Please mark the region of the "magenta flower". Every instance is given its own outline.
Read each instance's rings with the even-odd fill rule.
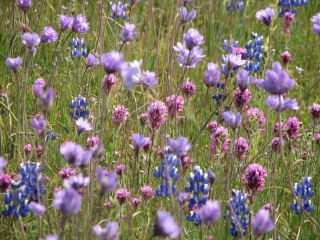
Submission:
[[[81,146],[82,145],[77,145],[76,143],[72,142],[64,142],[60,147],[60,153],[67,162],[74,165],[75,166],[83,167],[89,164],[90,161],[92,157],[93,152],[89,150],[85,151]]]
[[[99,144],[100,146],[101,142],[99,138],[100,137],[94,136],[87,138],[86,143],[86,148],[87,150],[91,149],[95,149]]]
[[[132,6],[136,3],[141,1],[139,0],[130,0],[130,5]]]
[[[20,56],[16,58],[8,58],[6,59],[6,63],[7,67],[13,71],[15,74],[22,63],[22,58]]]
[[[279,96],[269,96],[265,101],[266,103],[269,107],[278,111],[282,111],[290,109],[295,110],[299,110],[299,107],[297,102],[296,99],[291,100],[290,98],[287,98],[283,100],[283,98],[281,95],[279,100]],[[280,101],[281,99],[281,103]]]
[[[246,169],[244,174],[242,176],[242,182],[246,187],[248,192],[249,198],[253,198],[251,197],[258,191],[262,191],[264,186],[265,176],[266,178],[267,174],[265,170],[261,165],[257,164],[250,164],[248,168]]]
[[[43,90],[46,84],[44,80],[42,79],[44,78],[40,78],[36,79],[33,86],[33,90],[36,98],[40,98],[43,92]]]
[[[0,191],[6,191],[10,186],[12,180],[10,175],[8,174],[1,174],[0,177]]]
[[[118,227],[118,223],[116,222],[111,222],[107,224],[105,228],[103,228],[99,225],[94,226],[93,229],[94,234],[100,239],[103,240],[117,240],[119,237],[120,233],[117,231]]]
[[[167,115],[168,115],[168,110],[164,103],[163,103],[159,101],[156,101],[151,103],[147,111],[147,113],[148,123],[149,123],[151,128],[155,131],[157,131],[163,123],[165,123]]]
[[[142,198],[140,197],[138,198],[134,198],[131,200],[132,204],[134,206],[135,210],[142,201]]]
[[[271,8],[265,8],[267,9],[259,10],[256,14],[256,18],[260,21],[261,21],[265,24],[269,26],[271,23],[275,13],[275,10]]]
[[[290,36],[290,28],[293,23],[295,16],[295,14],[289,11],[284,14],[284,23],[283,30],[286,36]]]
[[[217,127],[215,131],[211,134],[211,138],[212,142],[210,148],[211,152],[215,154],[218,153],[218,149],[223,153],[227,153],[229,149],[229,142],[230,142],[229,138],[228,129],[221,126],[219,127]]]
[[[211,62],[212,63],[208,63],[208,66],[206,71],[204,72],[203,77],[204,82],[207,87],[216,87],[220,80],[220,72],[217,64],[215,64]]]
[[[249,85],[251,85],[254,81],[254,77],[250,75],[248,71],[244,69],[243,69],[239,71],[236,76],[237,82],[238,85],[240,90],[243,92],[247,89]]]
[[[32,129],[40,135],[42,135],[43,134],[46,127],[46,122],[45,118],[43,114],[36,114],[36,117],[30,120],[30,123],[32,127]]]
[[[205,204],[201,209],[200,207],[199,213],[198,213],[201,220],[207,227],[209,227],[216,222],[217,222],[221,215],[222,210],[218,202],[216,201],[211,200],[207,200]]]
[[[176,140],[169,138],[168,143],[170,150],[175,154],[180,157],[185,156],[191,148],[191,144],[189,144],[188,139],[180,136]]]
[[[264,116],[264,112],[263,111],[259,111],[258,108],[251,108],[247,110],[245,116],[247,122],[249,123],[253,121],[257,121],[258,122],[258,126],[261,128],[265,125],[266,119]]]
[[[116,164],[116,173],[120,176],[121,176],[125,173],[126,169],[126,166],[122,164],[118,164],[117,166]]]
[[[266,74],[266,78],[265,80],[259,79],[256,80],[256,85],[264,89],[268,92],[272,94],[276,94],[279,95],[285,93],[286,93],[292,88],[295,83],[296,82],[292,79],[291,79],[287,72],[282,70],[281,65],[279,62],[275,62],[272,66],[272,70],[267,70]]]
[[[186,8],[185,7],[181,7],[180,9],[180,13],[178,18],[181,24],[186,24],[191,21],[195,18],[196,18],[196,10],[193,10],[193,9],[188,13]]]
[[[193,0],[184,0],[184,6],[186,6],[191,3],[195,1]]]
[[[182,97],[180,96],[172,95],[166,98],[166,106],[168,107],[169,113],[171,116],[175,116],[177,114],[175,113],[181,112],[183,111],[184,101]]]
[[[88,120],[81,117],[82,118],[79,118],[76,122],[78,132],[79,136],[82,132],[87,131],[91,131],[93,129],[91,124]]]
[[[63,31],[70,29],[71,29],[74,21],[74,18],[67,15],[60,15],[60,30]]]
[[[151,88],[159,83],[158,82],[158,81],[156,77],[155,78],[155,73],[153,72],[147,71],[145,71],[141,73],[141,82],[144,90],[149,89],[147,88]]]
[[[210,132],[210,133],[214,133],[214,132],[218,126],[218,123],[215,121],[210,122],[207,126],[207,127]]]
[[[72,176],[75,176],[77,171],[77,170],[72,168],[66,167],[68,168],[63,168],[60,172],[59,170],[59,174],[62,178],[63,179],[67,179]]]
[[[132,139],[134,147],[134,150],[137,152],[141,149],[148,145],[149,142],[147,138],[143,137],[145,136],[141,134],[135,134],[137,133],[133,134],[132,135]]]
[[[123,189],[118,189],[116,192],[116,196],[118,200],[120,205],[123,205],[126,201],[126,199],[130,197],[130,193],[131,192],[127,191],[127,189],[121,188]]]
[[[61,190],[55,193],[54,195],[53,208],[57,210],[61,210],[66,216],[68,216],[76,214],[80,211],[82,197],[76,190],[72,189],[67,189],[65,190]]]
[[[113,114],[112,119],[113,124],[117,127],[121,124],[125,122],[127,120],[129,113],[128,111],[124,106],[118,105],[114,110]]]
[[[181,87],[181,92],[182,92],[187,96],[185,97],[189,98],[195,94],[196,92],[196,85],[192,82],[185,82]]]
[[[235,90],[234,95],[233,101],[235,105],[238,109],[242,109],[242,108],[247,106],[249,104],[251,97],[251,93],[249,89],[246,89],[243,91],[238,88],[238,89]]]
[[[44,27],[41,37],[41,42],[51,43],[57,41],[58,39],[58,35],[56,31],[51,27],[45,26],[47,27]]]
[[[137,27],[133,24],[128,23],[130,22],[126,22],[124,27],[121,32],[121,38],[123,41],[123,43],[125,43],[133,41],[137,36],[137,32],[134,32],[134,31],[136,28]]]
[[[153,198],[154,194],[154,191],[151,186],[143,185],[145,186],[141,187],[141,191],[143,196],[146,201],[151,200],[149,199]]]
[[[253,226],[254,234],[257,239],[264,234],[273,230],[274,226],[274,224],[270,218],[269,215],[269,211],[264,209],[260,209],[256,217],[253,217],[252,226]]]
[[[223,115],[224,120],[226,123],[228,125],[234,130],[240,126],[242,119],[241,113],[234,114],[232,111],[227,111],[229,112],[224,112]]]
[[[241,137],[237,139],[236,138],[234,143],[235,149],[235,153],[237,158],[241,159],[245,159],[245,158],[244,154],[248,151],[249,147],[247,143],[246,139],[245,139]]]
[[[310,107],[309,108],[310,113],[313,119],[319,119],[320,117],[320,105],[315,103],[312,103],[314,104]]]
[[[94,56],[93,54],[89,53],[88,58],[87,56],[87,61],[86,65],[88,68],[99,65],[100,63],[99,59]]]
[[[320,35],[320,13],[317,13],[316,15],[311,18],[311,22],[314,24],[312,28],[312,30],[315,34]]]
[[[46,210],[46,208],[41,204],[33,201],[28,204],[28,208],[33,212],[34,216],[42,216]]]
[[[24,151],[27,156],[30,152],[31,152],[32,148],[31,144],[28,144],[24,146]]]
[[[176,238],[179,236],[180,232],[179,226],[176,223],[173,217],[171,217],[169,213],[164,211],[158,210],[157,213],[157,219],[154,228],[154,236],[159,236],[165,238]]]
[[[25,33],[22,37],[22,41],[32,53],[36,53],[36,48],[39,44],[40,43],[40,39],[38,35],[39,34],[34,33],[30,33],[29,32]]]
[[[112,87],[118,80],[116,76],[112,74],[106,74],[104,77],[103,82],[104,80],[104,86],[103,84],[104,92],[105,90],[106,94],[109,94],[110,92]]]
[[[288,51],[284,51],[286,52],[281,53],[282,61],[284,66],[287,67],[287,66],[291,59],[291,55]]]
[[[292,139],[297,139],[299,136],[300,124],[301,124],[296,117],[289,117],[284,126],[284,130],[286,130],[288,137]]]
[[[320,142],[320,134],[318,132],[315,137],[316,142],[319,144]]]
[[[43,152],[44,147],[41,145],[40,145],[36,148],[36,152],[39,157]]]
[[[77,33],[80,34],[86,34],[89,29],[89,23],[87,21],[86,17],[81,14],[78,14],[76,18],[74,20],[72,26],[72,30]]]
[[[120,72],[126,67],[126,62],[125,64],[122,60],[122,54],[116,51],[112,51],[108,53],[101,56],[101,62],[107,74],[113,73]]]
[[[32,0],[16,0],[18,6],[25,12],[27,11],[30,6],[31,8],[32,2]]]
[[[204,43],[203,38],[203,37],[199,32],[198,30],[191,28],[190,28],[187,33],[185,33],[183,34],[183,38],[189,50],[193,49],[196,46],[202,45]]]
[[[197,63],[201,61],[205,56],[206,55],[202,55],[203,53],[203,49],[200,49],[199,46],[194,47],[191,51],[187,48],[186,47],[186,43],[182,44],[179,42],[176,44],[178,45],[173,47],[174,49],[178,54],[178,58],[176,59],[179,64],[181,67],[194,68],[196,67]]]

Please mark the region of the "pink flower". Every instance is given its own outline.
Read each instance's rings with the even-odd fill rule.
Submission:
[[[120,205],[123,205],[125,203],[126,199],[130,197],[130,193],[131,192],[127,191],[127,189],[118,189],[116,192],[116,196],[118,200]]]
[[[118,164],[120,165],[116,165],[116,173],[120,176],[121,176],[125,173],[126,169],[126,166],[122,164]]]
[[[245,139],[241,137],[237,139],[236,139],[234,143],[235,147],[235,153],[237,157],[238,158],[245,159],[245,156],[244,155],[247,150],[248,152],[248,148],[249,148],[247,143],[246,139]]]
[[[24,151],[26,154],[27,155],[31,152],[32,148],[31,144],[28,144],[24,146]]]
[[[56,193],[62,190],[61,186],[57,186],[54,190],[54,193]]]
[[[284,23],[283,30],[286,36],[290,36],[290,28],[293,23],[295,15],[296,14],[289,12],[291,11],[289,11],[284,14]]]
[[[267,174],[265,170],[261,165],[257,164],[250,164],[248,168],[245,171],[245,172],[242,177],[242,182],[246,187],[248,191],[249,199],[253,196],[255,192],[263,190],[265,177],[267,176]]]
[[[43,147],[44,146],[40,145],[36,148],[36,152],[39,157],[42,153],[43,151]]]
[[[315,103],[313,103],[313,104],[309,109],[311,115],[313,119],[319,119],[320,115],[320,105]]]
[[[2,191],[6,191],[9,187],[11,183],[12,180],[10,175],[6,174],[2,174],[1,176],[0,174],[0,190]]]
[[[316,142],[319,143],[320,141],[320,134],[318,132],[315,137]]]
[[[168,115],[168,109],[165,105],[165,104],[159,101],[156,101],[151,103],[147,111],[148,122],[150,126],[153,130],[157,131],[163,123],[165,123],[167,115]]]
[[[111,74],[106,74],[103,79],[104,83],[103,87],[107,95],[108,94],[109,94],[113,85],[118,81],[117,77],[115,75]]]
[[[236,54],[237,55],[242,55],[242,59],[244,59],[243,57],[243,53],[244,55],[247,51],[246,48],[242,48],[238,47],[237,48],[233,47],[232,49],[232,53]]]
[[[112,118],[113,124],[117,127],[122,123],[123,123],[127,120],[129,113],[128,111],[124,106],[118,105],[114,110]]]
[[[143,196],[147,201],[152,198],[153,198],[154,194],[154,189],[153,191],[152,187],[145,185],[142,188],[141,186],[141,191]]]
[[[182,112],[183,111],[184,101],[182,97],[180,96],[172,95],[166,98],[166,106],[168,107],[169,113],[172,117],[173,116],[178,112]]]
[[[101,142],[99,138],[99,137],[94,136],[92,137],[87,138],[86,142],[86,146],[87,150],[93,149],[98,146]]]
[[[76,169],[67,167],[68,168],[63,168],[60,172],[59,170],[59,174],[63,179],[67,179],[71,176],[75,176],[77,171]]]
[[[216,129],[218,125],[219,124],[215,121],[210,122],[207,126],[207,127],[210,132],[210,133],[214,133],[214,132]]]
[[[287,67],[287,66],[291,59],[291,55],[288,51],[284,51],[286,52],[281,53],[282,61],[284,66]]]
[[[187,96],[185,97],[189,98],[193,95],[194,95],[196,91],[196,87],[194,83],[192,82],[185,82],[181,87],[181,92],[182,92]]]
[[[251,97],[251,93],[249,89],[247,89],[244,91],[243,92],[238,88],[234,93],[234,97],[233,101],[237,108],[241,109],[243,107],[247,105],[250,101]]]
[[[289,138],[293,139],[297,139],[299,136],[300,124],[301,124],[296,117],[289,117],[284,126],[284,128],[286,131],[289,137]]]
[[[183,170],[186,171],[188,168],[193,162],[193,160],[187,156],[182,156],[181,158],[181,162]]]
[[[211,148],[211,152],[215,154],[218,153],[218,150],[219,148],[219,152],[226,153],[228,152],[229,148],[229,140],[228,135],[229,137],[228,130],[228,129],[221,126],[217,128],[215,132],[211,134],[211,141],[212,139]]]
[[[140,197],[138,198],[134,198],[132,199],[132,203],[135,209],[136,209],[141,202],[142,202],[142,198]]]
[[[111,209],[113,208],[113,205],[111,201],[108,201],[103,204],[106,208]]]
[[[259,111],[258,108],[251,108],[246,111],[245,118],[249,124],[250,123],[253,121],[257,121],[260,128],[264,127],[266,120],[265,116],[264,118],[264,113],[263,111]]]
[[[274,139],[273,137],[271,144],[272,142],[272,148],[273,150],[276,154],[280,154],[281,150],[280,145],[280,141],[279,137],[275,137]],[[282,144],[283,146],[283,141]]]

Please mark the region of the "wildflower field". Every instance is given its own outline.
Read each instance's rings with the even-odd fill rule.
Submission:
[[[0,7],[0,239],[47,239],[101,239],[105,240],[128,239],[288,239],[293,240],[320,239],[320,167],[319,163],[320,145],[320,0],[125,0],[117,2],[102,0],[2,0]]]

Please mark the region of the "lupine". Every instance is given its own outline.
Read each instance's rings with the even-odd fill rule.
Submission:
[[[123,41],[123,43],[125,43],[133,41],[137,36],[137,32],[134,32],[134,31],[136,28],[137,27],[133,24],[128,23],[130,22],[126,22],[124,27],[121,31],[121,38]]]
[[[182,92],[187,96],[185,97],[189,98],[194,95],[196,91],[196,87],[194,83],[192,82],[188,82],[190,81],[186,82],[181,86],[181,92]]]
[[[274,226],[275,226],[269,216],[269,211],[264,209],[260,209],[256,217],[253,217],[252,223],[254,234],[257,239],[262,235],[273,230]]]
[[[54,209],[62,211],[63,215],[69,216],[77,214],[80,210],[82,197],[77,191],[71,188],[70,189],[62,190],[58,191],[54,196],[54,200],[52,205]]]
[[[44,27],[41,37],[41,42],[51,43],[57,41],[58,39],[58,35],[56,31],[51,27],[45,26],[47,27]]]
[[[78,14],[74,20],[72,26],[72,30],[75,32],[79,34],[86,34],[89,29],[89,23],[87,21],[86,17],[81,14]]]
[[[71,29],[73,24],[74,18],[67,15],[61,15],[59,16],[60,20],[60,30],[63,31],[70,29]]]
[[[245,9],[244,0],[231,0],[227,7],[228,12],[229,11],[233,10],[237,10],[241,11]]]
[[[205,84],[208,88],[212,87],[216,87],[220,80],[220,72],[218,68],[218,65],[213,63],[208,63],[207,69],[204,73],[203,75],[203,79]]]
[[[129,63],[129,66],[128,66],[122,70],[121,74],[123,79],[124,79],[124,85],[129,91],[133,89],[141,80],[141,70],[142,60],[138,61],[136,60],[134,61]]]
[[[195,18],[196,18],[196,10],[193,10],[193,9],[188,13],[187,9],[185,7],[181,7],[180,9],[179,20],[181,24],[186,24],[190,22]]]
[[[87,108],[89,104],[86,100],[86,99],[80,96],[78,97],[72,101],[72,104],[69,104],[69,107],[74,110],[70,111],[70,116],[75,119],[77,120],[78,119],[81,117],[85,118],[86,117],[90,114],[90,112]]]
[[[271,8],[265,8],[267,9],[259,10],[256,14],[256,18],[261,21],[265,24],[269,26],[271,23],[275,13],[275,10]]]
[[[151,88],[159,83],[158,82],[158,81],[154,72],[146,71],[145,71],[141,73],[141,82],[144,90],[149,89],[147,88]]]
[[[313,185],[311,182],[311,177],[304,177],[301,182],[301,184],[297,183],[295,183],[294,188],[295,194],[298,198],[300,195],[302,200],[301,202],[304,209],[308,212],[314,211],[315,207],[316,206],[312,205],[311,200],[307,200],[312,197],[313,197],[315,193],[312,190]],[[297,213],[295,214],[300,214],[302,211],[295,199],[293,204],[290,204],[290,209],[295,211]]]
[[[72,58],[76,58],[80,59],[81,55],[82,56],[86,58],[88,57],[87,49],[86,51],[85,47],[86,43],[84,39],[82,37],[81,39],[77,38],[73,38],[71,42],[70,41],[70,45],[74,47],[70,54],[70,55]]]
[[[40,39],[37,33],[32,33],[26,32],[22,37],[22,41],[32,53],[36,53],[36,48],[39,44],[41,40]]]
[[[257,164],[250,164],[248,168],[246,169],[244,174],[242,176],[242,183],[246,186],[249,196],[248,194],[249,199],[252,199],[253,195],[258,191],[262,191],[264,186],[265,176],[266,178],[267,174],[265,170],[261,165]]]
[[[7,67],[13,71],[15,74],[22,63],[22,58],[20,56],[16,58],[9,58],[9,56],[6,60],[6,63]]]
[[[216,201],[208,200],[202,208],[200,208],[199,212],[199,216],[201,220],[205,225],[209,227],[216,222],[217,222],[220,217],[222,211],[220,206],[218,202]]]
[[[278,3],[279,8],[280,6],[280,11],[278,15],[278,17],[282,17],[286,14],[285,13],[289,12],[293,14],[297,14],[297,9],[296,11],[295,7],[306,6],[308,5],[309,1],[307,0],[289,0],[291,1],[285,0],[280,0]]]
[[[264,51],[264,47],[263,45],[264,41],[263,36],[259,36],[259,35],[255,33],[251,33],[251,38],[254,40],[249,40],[246,46],[246,52],[241,56],[244,58],[249,60],[245,66],[246,71],[252,71],[255,73],[259,71],[261,67],[261,63],[263,56]]]
[[[157,219],[154,228],[154,236],[160,236],[165,238],[167,237],[171,238],[175,238],[179,236],[180,232],[180,230],[173,217],[170,216],[170,214],[164,211],[158,210],[157,213]]]

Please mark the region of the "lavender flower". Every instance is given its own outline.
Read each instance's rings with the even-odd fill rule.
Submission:
[[[103,240],[117,240],[119,237],[120,233],[117,231],[118,227],[118,223],[116,222],[111,222],[107,224],[105,228],[103,228],[99,225],[94,226],[93,229],[94,234],[100,239]]]
[[[272,70],[267,70],[266,75],[266,79],[264,80],[260,79],[256,80],[256,82],[257,86],[262,88],[266,90],[268,92],[272,94],[281,94],[286,93],[292,88],[295,83],[296,82],[292,79],[291,79],[287,72],[282,70],[281,65],[279,62],[275,62],[272,66]]]
[[[203,75],[203,79],[205,84],[208,88],[211,87],[216,87],[220,80],[220,72],[218,68],[218,65],[211,62],[212,63],[208,63],[208,67],[206,71],[205,71]]]
[[[74,21],[74,18],[67,15],[60,15],[60,30],[63,31],[70,29],[71,29]]]
[[[302,123],[295,117],[289,117],[284,126],[284,130],[286,130],[286,132],[289,138],[293,139],[297,139],[299,136],[300,124]]]
[[[144,185],[144,186],[140,188],[140,189],[145,200],[149,201],[152,197],[153,199],[154,193],[154,191],[151,186]]]
[[[202,55],[203,51],[203,49],[199,49],[199,45],[191,49],[193,50],[190,50],[186,48],[186,43],[182,44],[178,42],[176,46],[173,47],[176,52],[178,52],[178,58],[176,59],[180,66],[182,67],[186,66],[188,68],[195,68],[198,62],[200,62],[205,56],[206,55]]]
[[[86,65],[88,68],[99,65],[100,63],[99,59],[94,56],[93,54],[89,53],[88,58],[87,56],[87,61]]]
[[[198,30],[191,28],[190,28],[187,33],[183,34],[183,38],[189,50],[193,49],[196,46],[202,45],[204,43],[203,38],[203,37],[199,32]]]
[[[130,62],[128,67],[124,68],[121,74],[125,82],[124,81],[124,85],[129,91],[133,89],[140,81],[141,75],[141,71],[140,69],[142,64],[142,60],[138,61],[136,60],[132,62]]]
[[[110,74],[111,73],[121,72],[124,68],[126,65],[122,60],[122,54],[116,51],[112,51],[108,53],[101,56],[101,62],[106,72],[106,73]]]
[[[188,13],[186,8],[185,7],[181,7],[180,9],[180,13],[178,18],[181,24],[186,24],[196,18],[196,10],[193,10],[193,9]]]
[[[191,144],[188,143],[188,139],[180,136],[176,140],[169,138],[168,143],[170,150],[175,154],[180,157],[186,155],[191,148]]]
[[[77,175],[76,174],[76,169],[71,168],[67,167],[68,168],[63,168],[60,172],[59,170],[59,175],[64,179],[68,179],[69,177]]]
[[[141,82],[144,90],[149,89],[147,88],[151,88],[159,83],[158,82],[158,81],[156,77],[155,78],[155,73],[153,72],[147,71],[145,71],[141,73]]]
[[[320,35],[320,13],[317,13],[316,15],[311,18],[311,22],[314,24],[312,28],[312,30],[315,34]]]
[[[57,41],[58,39],[58,35],[56,31],[51,27],[45,26],[47,27],[44,27],[41,37],[41,42],[51,43]]]
[[[269,26],[271,24],[273,16],[274,16],[275,12],[275,10],[271,8],[265,8],[267,9],[259,10],[256,14],[256,18],[260,21],[261,21],[265,24]]]
[[[37,114],[36,117],[30,120],[30,123],[34,131],[35,131],[40,135],[42,135],[46,127],[46,122],[45,118],[43,114]]]
[[[239,113],[235,114],[231,111],[227,112],[224,112],[223,115],[224,121],[234,130],[238,127],[240,126],[242,119],[241,113]]]
[[[39,78],[35,80],[33,87],[34,93],[36,98],[40,98],[43,93],[43,88],[44,88],[46,84],[44,80],[41,78]]]
[[[42,106],[44,110],[44,111],[48,111],[51,106],[52,106],[54,97],[55,95],[55,90],[51,88],[50,87],[47,91],[47,92],[42,93],[40,96],[40,98],[42,102]]]
[[[7,166],[8,162],[4,157],[0,156],[0,175],[4,173],[3,169]]]
[[[40,39],[37,33],[30,33],[29,32],[25,33],[22,37],[22,41],[32,53],[36,53],[36,46],[38,46],[40,42]]]
[[[17,3],[20,8],[25,12],[27,11],[30,6],[31,8],[32,2],[32,0],[16,0]]]
[[[112,2],[110,2],[110,6],[112,13],[111,17],[114,19],[115,18],[123,17],[121,18],[126,19],[127,19],[127,15],[126,17],[125,12],[127,10],[127,6],[126,4],[124,5],[120,0],[118,3]]]
[[[270,218],[269,217],[269,211],[264,209],[260,209],[256,217],[253,217],[252,225],[253,227],[255,237],[258,238],[262,235],[274,229],[274,224]]]
[[[72,26],[72,30],[77,33],[80,34],[86,34],[89,29],[89,23],[87,21],[86,17],[81,14],[78,14],[76,18],[74,20]]]
[[[177,202],[181,205],[179,206],[183,206],[187,200],[189,193],[180,193],[177,198]]]
[[[237,68],[245,64],[246,62],[246,60],[242,60],[242,55],[238,54],[240,55],[232,54],[228,54],[223,56],[222,60],[225,64],[227,68],[227,70],[229,70]]]
[[[283,111],[289,109],[295,110],[299,110],[299,107],[297,102],[296,99],[291,100],[290,98],[287,98],[283,100],[283,98],[284,97],[280,96],[281,100],[280,101],[279,96],[269,96],[265,101],[266,103],[269,107],[278,111]]]
[[[46,209],[45,208],[42,204],[34,202],[33,200],[32,203],[31,201],[28,205],[28,208],[33,212],[34,216],[42,216],[44,213]]]
[[[118,183],[116,179],[116,173],[112,172],[106,174],[105,172],[106,171],[101,168],[97,168],[97,175],[100,186],[100,191],[101,195],[105,195],[103,194],[111,192],[117,187]]]
[[[239,72],[236,76],[237,82],[239,87],[242,92],[246,90],[250,84],[252,84],[254,80],[254,77],[250,75],[250,77],[248,71],[244,69],[243,69],[239,71]]]
[[[22,58],[20,56],[16,58],[9,58],[9,56],[6,60],[6,63],[7,67],[13,71],[15,74],[22,63]]]
[[[63,181],[64,187],[67,189],[73,189],[78,191],[83,189],[85,186],[89,184],[90,180],[90,178],[88,177],[83,177],[83,174],[81,173],[77,176],[71,176]]]
[[[82,197],[76,190],[72,189],[68,189],[64,190],[61,190],[55,193],[53,205],[53,208],[57,210],[61,210],[66,216],[70,216],[78,213],[80,209]]]
[[[83,148],[79,145],[73,142],[64,142],[60,147],[60,153],[67,162],[76,166],[82,167],[87,166],[92,157],[93,152],[89,150],[87,151],[83,150]]]
[[[199,210],[199,216],[201,220],[205,225],[209,227],[216,222],[217,222],[220,217],[222,211],[220,206],[218,202],[217,201],[207,200],[205,205]]]
[[[164,211],[158,210],[157,213],[157,218],[156,223],[154,227],[154,236],[160,236],[165,238],[167,237],[171,238],[175,238],[179,236],[180,232],[179,228],[175,221],[173,217],[171,217],[169,213]]]
[[[134,150],[137,152],[141,149],[145,147],[148,143],[148,142],[147,138],[143,137],[145,136],[141,134],[132,134],[132,138],[134,146]]]
[[[86,131],[90,131],[92,130],[92,126],[90,122],[88,120],[81,117],[82,118],[79,118],[76,122],[77,127],[78,131],[79,136],[82,132]]]
[[[125,43],[133,41],[137,36],[137,32],[134,32],[134,31],[136,28],[137,27],[133,24],[128,23],[130,22],[126,22],[124,27],[121,32],[121,38],[123,41],[123,43]]]
[[[320,105],[315,103],[312,103],[314,104],[310,107],[309,108],[310,113],[313,119],[319,119],[320,117]]]

